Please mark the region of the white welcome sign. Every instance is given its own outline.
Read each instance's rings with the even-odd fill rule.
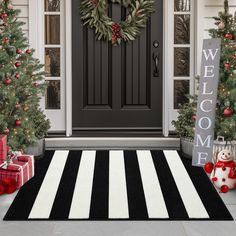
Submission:
[[[199,88],[198,102],[196,118],[195,133],[193,154],[192,163],[193,166],[204,166],[206,162],[212,161],[213,151],[214,130],[215,126],[215,114],[217,98],[217,94],[219,77],[219,69],[221,46],[221,39],[206,39],[203,43],[202,59],[201,74]]]

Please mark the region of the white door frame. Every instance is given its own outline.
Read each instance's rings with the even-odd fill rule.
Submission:
[[[164,59],[163,68],[163,134],[166,138],[169,134],[170,110],[169,111],[172,96],[170,96],[170,92],[172,75],[171,71],[168,66],[170,61],[173,60],[171,51],[171,38],[173,35],[173,26],[172,17],[173,17],[170,13],[169,9],[173,8],[174,0],[163,0],[163,43],[164,41],[163,50],[163,61]],[[64,4],[65,10],[65,23],[64,21],[65,29],[65,54],[66,58],[65,63],[66,63],[65,67],[66,69],[65,73],[66,83],[65,89],[66,103],[66,109],[65,114],[66,118],[65,122],[66,132],[66,136],[72,136],[72,16],[72,4],[70,0]],[[42,5],[41,1],[37,0],[29,0],[29,42],[31,47],[35,48],[37,53],[35,55],[44,63],[42,59],[44,58],[43,43],[39,36],[42,35],[44,28],[42,14],[43,16],[44,9],[42,9]]]

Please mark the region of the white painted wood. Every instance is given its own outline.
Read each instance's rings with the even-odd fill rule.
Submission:
[[[13,5],[17,6],[18,5],[28,5],[28,0],[13,0],[13,2],[12,0]],[[32,0],[29,0],[30,1]]]
[[[163,46],[163,53],[164,51],[163,58],[163,62],[164,60],[163,67],[163,134],[166,138],[169,134],[169,125],[170,119],[169,108],[170,98],[169,100],[170,83],[170,79],[167,78],[171,78],[171,71],[167,65],[169,64],[171,58],[170,57],[170,49],[169,44],[170,46],[171,40],[170,33],[172,29],[170,23],[170,19],[169,15],[170,7],[169,5],[171,5],[169,1],[164,1],[163,8],[164,6],[163,12],[164,10],[164,20],[163,25],[164,23]]]
[[[177,119],[178,115],[178,110],[174,109],[174,81],[177,80],[189,80],[190,82],[190,93],[193,94],[195,86],[194,82],[195,70],[195,59],[194,55],[195,51],[195,38],[194,34],[195,30],[195,12],[196,6],[195,8],[194,0],[191,0],[191,8],[190,12],[174,12],[174,1],[168,1],[168,11],[166,12],[168,19],[167,18],[169,30],[168,33],[169,40],[167,44],[168,44],[169,50],[168,55],[168,59],[165,64],[167,72],[168,75],[165,78],[166,81],[168,81],[168,86],[167,93],[168,105],[167,103],[169,116],[168,128],[170,131],[174,131],[175,129],[173,125],[171,123],[172,121]],[[189,14],[190,16],[190,44],[188,44],[178,45],[174,44],[174,17],[175,13],[177,15]],[[176,47],[189,47],[190,49],[190,75],[187,77],[175,77],[174,74],[174,48]]]
[[[167,210],[162,192],[158,178],[152,158],[152,156],[150,151],[142,150],[137,150],[137,154],[139,166],[144,192],[147,209],[149,218],[169,218],[169,216]]]
[[[66,89],[66,136],[71,136],[72,134],[72,17],[65,17],[65,27],[66,25],[65,32],[65,47],[66,51],[65,56],[66,57],[65,66]],[[65,16],[71,16],[72,14],[72,1],[68,1],[65,5]]]
[[[109,154],[109,208],[108,217],[111,219],[116,218],[125,219],[129,218],[128,202],[127,193],[126,179],[124,161],[124,156],[123,151],[110,151]]]
[[[92,192],[93,180],[95,161],[96,155],[96,151],[92,150],[94,151],[83,151],[82,154],[79,168],[76,182],[72,200],[69,216],[69,219],[88,219],[89,217],[90,209],[90,205]]]
[[[49,218],[50,214],[54,201],[63,172],[64,168],[68,155],[69,151],[55,151],[53,158],[51,162],[40,189],[33,206],[30,213],[29,218],[30,219],[34,219]]]

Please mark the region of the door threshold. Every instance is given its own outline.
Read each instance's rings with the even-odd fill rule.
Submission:
[[[46,138],[45,146],[47,150],[56,150],[67,149],[71,150],[76,149],[106,149],[171,149],[178,150],[180,147],[180,143],[179,138],[167,137],[151,137],[147,138],[131,137],[58,137]]]

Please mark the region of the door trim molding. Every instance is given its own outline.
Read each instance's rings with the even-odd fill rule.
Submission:
[[[172,28],[171,28],[169,12],[170,6],[170,2],[169,0],[165,1],[163,0],[163,62],[164,60],[163,67],[163,134],[166,138],[169,134],[169,108],[170,104],[169,103],[169,92],[170,94],[169,78],[171,78],[171,70],[165,65],[168,65],[170,60],[171,60],[170,55],[171,55],[170,51],[170,47],[167,45],[171,45],[171,39],[170,41],[171,32]]]
[[[65,44],[66,50],[66,78],[66,105],[66,136],[70,136],[72,135],[72,1],[70,0],[64,4],[65,8],[65,22],[66,40]],[[67,17],[67,16],[71,16],[71,17]]]

